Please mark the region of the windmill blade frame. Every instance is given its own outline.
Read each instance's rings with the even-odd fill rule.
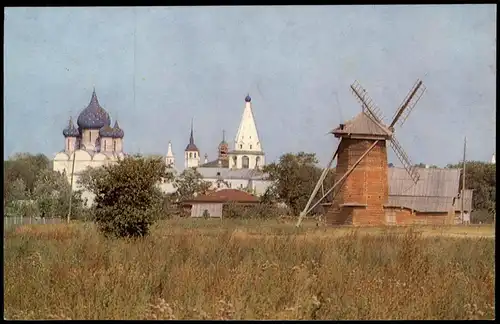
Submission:
[[[410,90],[406,97],[404,99],[402,103],[396,111],[394,115],[391,123],[389,127],[393,128],[395,124],[399,121],[399,126],[402,127],[405,122],[416,105],[426,90],[425,86],[421,80],[417,79],[416,83],[414,85]]]
[[[384,117],[381,111],[375,104],[372,98],[368,95],[367,91],[363,88],[356,79],[350,87],[355,97],[361,105],[363,110],[367,110],[377,122],[383,124]]]
[[[391,149],[393,150],[397,157],[400,161],[410,177],[416,185],[420,177],[420,176],[417,169],[411,162],[408,156],[394,135],[391,136],[390,143]]]

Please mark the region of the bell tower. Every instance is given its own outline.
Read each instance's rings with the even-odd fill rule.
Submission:
[[[194,138],[193,123],[193,119],[191,122],[191,129],[189,143],[186,147],[184,155],[185,159],[185,168],[195,168],[199,166],[200,162],[200,154],[198,149],[196,145],[195,144]]]

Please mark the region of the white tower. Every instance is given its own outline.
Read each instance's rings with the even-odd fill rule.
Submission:
[[[200,158],[199,150],[198,149],[194,142],[193,127],[193,120],[191,123],[191,129],[189,143],[186,147],[184,157],[185,155],[185,168],[194,168],[199,166]]]
[[[168,143],[168,149],[165,161],[167,166],[168,167],[172,167],[172,169],[175,165],[175,158],[172,151],[172,145],[170,140]]]
[[[494,153],[491,159],[491,163],[494,164],[496,163],[495,155]]]
[[[234,142],[234,150],[229,155],[229,167],[239,169],[245,168],[250,169],[254,169],[261,168],[265,162],[265,157],[258,134],[252,110],[251,98],[248,94],[245,99],[245,106],[238,130]]]

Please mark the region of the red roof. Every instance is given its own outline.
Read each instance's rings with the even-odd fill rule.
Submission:
[[[218,202],[223,203],[227,202],[248,203],[256,203],[260,200],[255,196],[244,191],[233,189],[222,189],[205,195],[201,195],[189,200],[189,202]]]

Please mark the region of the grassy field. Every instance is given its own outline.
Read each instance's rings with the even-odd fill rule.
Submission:
[[[136,240],[108,240],[100,236],[91,224],[71,224],[23,226],[4,234],[4,315],[10,319],[494,319],[494,228],[490,226],[390,228],[324,228],[308,222],[302,229],[275,221],[186,220],[159,222],[148,238]]]

